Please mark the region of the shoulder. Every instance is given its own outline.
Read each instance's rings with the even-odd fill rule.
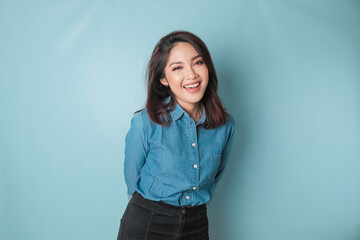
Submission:
[[[226,137],[226,139],[232,138],[233,134],[234,136],[235,128],[235,122],[234,118],[231,114],[227,113],[225,114],[227,114],[227,118],[226,122],[223,126],[224,134]]]
[[[226,124],[230,126],[235,127],[235,121],[233,116],[229,113],[227,113],[227,119]]]
[[[139,124],[143,123],[143,118],[142,114],[143,116],[142,112],[145,110],[140,110],[140,111],[135,113],[132,117],[131,120],[132,124],[134,123]]]
[[[132,116],[131,121],[131,127],[134,128],[144,128],[145,124],[144,109],[143,109],[138,112],[137,112]]]
[[[155,123],[152,122],[147,112],[146,108],[145,107],[144,109],[142,109],[138,112],[134,114],[131,120],[131,124],[140,127],[147,129],[151,129]]]
[[[236,126],[234,118],[230,113],[227,113],[227,119],[225,124],[225,128],[231,132],[233,132],[235,129],[235,124]]]
[[[223,141],[227,141],[230,137],[232,137],[235,131],[235,122],[234,118],[230,113],[226,112],[226,120],[224,124],[219,126],[216,128],[218,132],[221,135],[221,139],[223,139]]]

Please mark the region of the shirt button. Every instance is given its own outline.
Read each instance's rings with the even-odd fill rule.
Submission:
[[[186,196],[186,198],[188,201],[190,197],[188,196]]]
[[[196,190],[196,187],[194,185],[193,190]]]
[[[192,146],[195,147],[197,145],[194,143],[192,143]]]
[[[181,212],[183,215],[186,214],[186,209],[182,209]]]
[[[194,164],[193,167],[196,168],[199,166],[196,164]]]

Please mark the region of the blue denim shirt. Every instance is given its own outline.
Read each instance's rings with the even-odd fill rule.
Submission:
[[[172,119],[170,127],[164,127],[151,121],[147,114],[146,108],[134,115],[131,121],[131,126],[125,138],[125,152],[124,169],[125,181],[127,185],[129,200],[135,191],[139,192],[145,198],[156,201],[161,201],[178,206],[192,205],[191,206],[208,203],[213,197],[216,186],[224,172],[224,169],[228,161],[232,145],[235,126],[234,120],[231,114],[225,124],[214,129],[206,129],[197,126],[205,121],[206,116],[204,111],[202,116],[197,123],[176,103],[175,109],[170,114]]]

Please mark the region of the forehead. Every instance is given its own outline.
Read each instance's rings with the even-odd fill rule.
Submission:
[[[189,60],[193,57],[199,54],[192,45],[186,42],[178,42],[172,49],[170,52],[169,59],[169,61],[174,60],[174,61]]]

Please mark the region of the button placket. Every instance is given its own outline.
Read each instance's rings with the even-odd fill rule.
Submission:
[[[194,161],[192,166],[193,170],[193,173],[190,182],[190,192],[185,197],[186,200],[184,201],[190,202],[188,201],[192,198],[189,196],[193,196],[193,191],[197,189],[198,181],[199,170],[198,169],[199,155],[199,151],[197,139],[197,128],[196,124],[192,124],[193,122],[193,120],[191,118],[189,129],[191,134],[190,135],[190,141],[192,150],[190,151],[193,155],[194,157],[190,158]]]

